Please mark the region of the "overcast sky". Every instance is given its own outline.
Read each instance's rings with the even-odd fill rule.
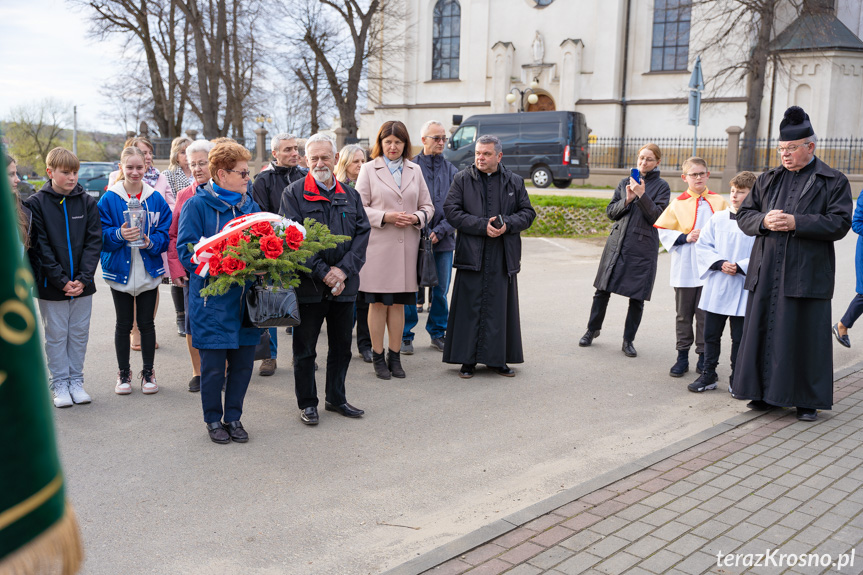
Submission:
[[[85,15],[62,0],[0,0],[0,102],[0,118],[7,119],[10,108],[46,97],[52,97],[78,105],[78,129],[96,129],[119,134],[123,129],[108,116],[108,104],[100,94],[100,84],[120,70],[120,45],[115,41],[99,43],[86,37],[88,24]]]

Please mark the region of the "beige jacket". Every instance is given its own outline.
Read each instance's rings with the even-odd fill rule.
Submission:
[[[383,158],[379,157],[362,166],[355,188],[360,196],[371,225],[371,232],[364,265],[360,272],[360,291],[372,293],[408,293],[417,291],[417,261],[421,227],[432,218],[435,209],[419,165],[405,159],[403,167],[401,189],[397,186]],[[401,228],[383,222],[385,212],[403,212],[419,216],[420,224]]]

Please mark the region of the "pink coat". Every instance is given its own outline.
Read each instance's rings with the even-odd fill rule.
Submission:
[[[361,167],[355,188],[360,195],[371,225],[371,232],[364,265],[360,272],[360,291],[372,293],[409,293],[417,291],[417,264],[420,230],[426,222],[430,222],[434,212],[434,207],[424,178],[419,165],[405,159],[403,166],[401,188],[398,187],[383,158],[379,157]],[[391,224],[384,224],[383,219],[385,212],[403,212],[419,216],[420,224],[401,228]]]
[[[197,189],[198,184],[194,183],[183,190],[178,194],[174,208],[172,220],[169,230],[169,246],[167,251],[168,267],[171,279],[174,280],[181,277],[187,277],[188,273],[182,265],[179,260],[176,244],[178,233],[178,229],[182,206],[189,198],[193,197]]]

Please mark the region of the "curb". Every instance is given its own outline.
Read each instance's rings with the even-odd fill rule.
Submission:
[[[495,521],[384,572],[380,575],[418,575],[452,559],[464,554],[539,517],[547,514],[586,495],[625,478],[692,447],[738,427],[769,412],[748,411],[734,416],[727,420],[687,438],[677,441],[666,447],[637,459],[571,488],[565,490]],[[834,372],[833,377],[834,382],[863,369],[863,361]]]

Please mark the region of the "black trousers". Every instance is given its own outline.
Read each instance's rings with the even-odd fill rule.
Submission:
[[[705,373],[715,373],[721,350],[721,339],[727,319],[730,323],[732,344],[731,353],[731,373],[733,377],[741,338],[743,333],[744,316],[728,316],[709,312],[705,312],[704,337],[704,367]]]
[[[372,348],[368,323],[368,315],[369,305],[362,292],[358,292],[357,298],[355,304],[355,313],[358,351],[371,350]]]
[[[633,342],[642,319],[644,306],[644,300],[629,298],[629,305],[625,322],[623,340]],[[588,324],[588,330],[593,331],[601,329],[605,318],[606,312],[610,297],[610,292],[601,290],[597,290],[594,296]]]
[[[255,346],[251,345],[232,349],[199,349],[201,361],[201,388],[200,392],[205,423],[213,423],[222,420],[223,414],[225,423],[240,421],[245,397],[253,370]],[[225,384],[224,409],[222,402],[222,384]]]
[[[676,347],[677,351],[689,350],[694,342],[698,354],[704,353],[704,325],[705,311],[697,307],[701,297],[702,287],[675,288],[676,318],[676,331],[677,343]],[[694,334],[692,326],[693,318],[695,319],[696,326]]]
[[[135,311],[137,311],[137,323],[141,338],[141,349],[144,369],[153,369],[156,339],[154,316],[158,287],[135,296],[111,288],[116,313],[115,336],[115,349],[119,370],[130,370],[130,335],[135,318]]]
[[[318,303],[299,305],[301,323],[293,328],[293,344],[295,391],[299,408],[317,407],[318,403],[314,366],[316,357],[316,346],[323,322],[327,322],[328,349],[326,375],[326,401],[335,405],[341,405],[347,402],[345,390],[346,375],[351,358],[351,341],[354,306],[354,302],[336,302],[328,299]]]
[[[859,294],[855,294],[840,322],[846,327],[850,329],[863,312],[863,295]]]

